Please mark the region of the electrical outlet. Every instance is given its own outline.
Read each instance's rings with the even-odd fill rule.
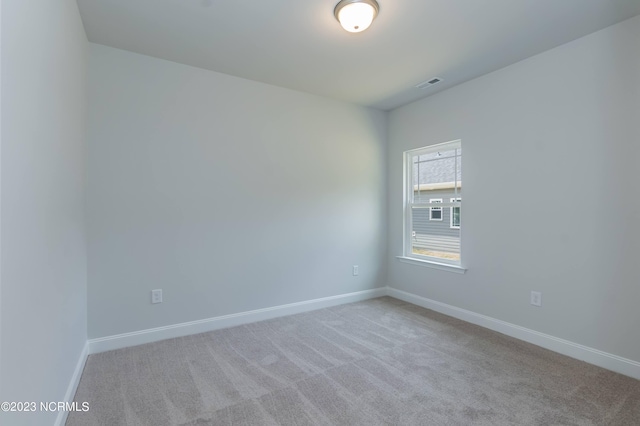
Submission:
[[[541,297],[541,292],[533,291],[531,291],[530,300],[531,305],[541,307],[542,302]]]
[[[353,276],[358,276],[359,274],[359,266],[357,265],[353,265]]]
[[[161,303],[163,302],[162,289],[151,290],[151,303],[154,304]]]

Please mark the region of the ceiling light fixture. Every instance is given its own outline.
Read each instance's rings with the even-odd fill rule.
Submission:
[[[347,31],[355,33],[363,31],[367,29],[378,14],[379,6],[376,0],[342,0],[335,6],[334,13],[335,17],[340,23],[343,28]]]

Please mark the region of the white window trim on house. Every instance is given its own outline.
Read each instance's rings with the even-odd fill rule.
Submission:
[[[418,208],[433,208],[427,203],[420,203],[414,202],[414,197],[413,170],[412,161],[414,156],[427,154],[435,152],[456,149],[461,149],[461,140],[448,142],[407,151],[405,151],[403,164],[404,184],[404,199],[403,206],[404,210],[403,221],[403,255],[395,257],[402,262],[442,270],[464,274],[467,270],[462,265],[462,255],[459,261],[450,260],[441,258],[412,253],[412,238],[413,234],[412,213],[413,209]],[[455,196],[452,200],[460,200],[446,203],[440,203],[442,211],[446,208],[461,207],[461,201],[460,197]],[[461,186],[461,182],[456,181],[454,187],[455,191]],[[462,230],[460,228],[460,246],[462,249]]]
[[[453,229],[460,229],[460,225],[459,223],[456,227],[453,222],[454,218],[454,213],[453,215],[454,208],[461,208],[459,207],[450,207],[450,228]],[[450,198],[450,202],[452,203],[457,202],[461,202],[461,198]],[[459,220],[461,224],[461,216]]]
[[[432,221],[442,221],[443,219],[443,211],[442,207],[431,207],[429,211],[429,220]],[[429,203],[437,203],[442,204],[443,200],[444,199],[440,198],[438,199],[429,199]],[[436,211],[440,212],[440,218],[434,218],[433,216],[433,212]]]

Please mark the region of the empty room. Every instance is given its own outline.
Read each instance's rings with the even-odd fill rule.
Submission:
[[[315,1],[143,0],[1,0],[0,11],[0,426],[386,425],[640,425],[640,249],[640,128],[640,0],[323,0]]]

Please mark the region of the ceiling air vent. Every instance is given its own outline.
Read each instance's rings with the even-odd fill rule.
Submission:
[[[433,79],[423,82],[415,86],[416,88],[423,89],[430,87],[442,81],[440,78],[433,78]]]

